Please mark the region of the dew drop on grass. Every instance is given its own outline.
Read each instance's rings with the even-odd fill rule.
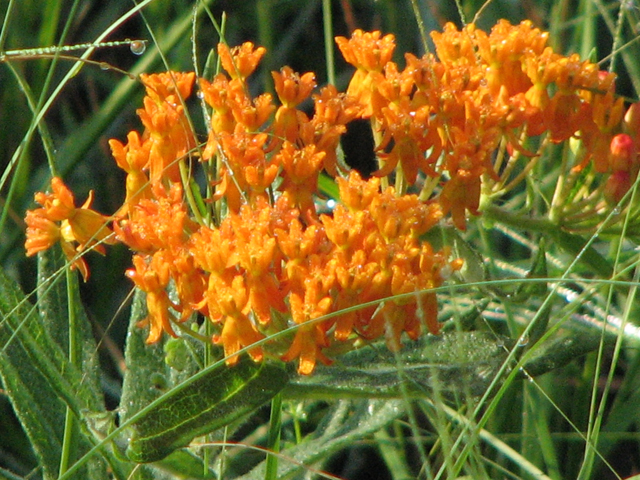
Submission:
[[[135,40],[130,42],[130,48],[131,52],[135,55],[141,55],[145,52],[146,48],[146,42],[141,40]]]
[[[101,62],[100,64],[100,68],[105,71],[110,69],[111,67],[108,63],[104,62]]]
[[[198,90],[196,94],[197,96],[197,98],[202,99],[200,100],[204,99],[204,95],[205,96],[203,91],[202,90]]]

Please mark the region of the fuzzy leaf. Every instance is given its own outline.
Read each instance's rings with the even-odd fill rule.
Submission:
[[[283,392],[285,397],[304,398],[402,398],[403,390],[413,396],[421,397],[426,395],[435,388],[445,392],[467,391],[473,395],[482,394],[507,355],[505,340],[487,332],[459,332],[455,331],[436,336],[427,336],[418,341],[405,345],[396,357],[383,346],[379,348],[363,348],[344,355],[335,364],[328,367],[318,366],[313,375],[295,377]]]
[[[248,414],[275,396],[287,384],[288,378],[283,365],[269,362],[255,363],[247,357],[242,357],[238,364],[232,367],[220,364],[209,367],[167,392],[134,417],[130,426],[133,433],[126,455],[135,462],[142,463],[161,460],[176,449],[186,446],[194,438],[211,432],[227,425],[244,415]]]

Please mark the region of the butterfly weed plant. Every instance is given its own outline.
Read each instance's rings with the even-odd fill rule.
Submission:
[[[37,257],[37,286],[26,296],[10,274],[1,273],[0,373],[7,414],[0,473],[10,478],[354,478],[339,456],[378,458],[390,478],[622,478],[635,468],[616,461],[615,452],[628,447],[637,461],[636,309],[640,111],[632,35],[638,23],[634,4],[583,4],[578,11],[586,21],[578,28],[564,22],[567,11],[556,5],[546,28],[533,21],[492,17],[492,1],[479,10],[459,3],[457,23],[444,22],[427,36],[419,1],[402,8],[413,14],[415,38],[424,53],[401,51],[395,33],[354,28],[344,35],[333,35],[329,1],[323,4],[325,36],[344,58],[347,81],[335,81],[331,62],[327,74],[278,66],[260,91],[256,72],[274,51],[239,35],[202,2],[175,24],[176,30],[191,28],[193,39],[204,17],[213,26],[207,65],[201,72],[193,43],[193,69],[175,69],[144,13],[158,2],[147,1],[137,6],[122,18],[142,14],[153,40],[144,56],[161,56],[165,63],[152,73],[137,65],[126,75],[127,91],[144,90],[133,129],[107,141],[109,153],[121,182],[124,200],[107,213],[95,207],[93,189],[82,203],[70,189],[56,152],[49,149],[49,174],[24,215],[26,257]],[[132,289],[125,347],[111,346],[112,357],[122,359],[122,381],[109,388],[79,290],[102,279],[91,266],[91,256],[129,253],[131,261],[123,276]],[[37,129],[45,145],[52,143],[43,115],[55,96],[36,102],[13,64],[33,57],[66,61],[71,48],[7,51],[0,58],[20,82],[35,115],[26,142]],[[18,151],[5,169],[3,223],[14,212],[13,199],[26,175],[26,157]],[[359,171],[343,153],[353,127],[365,123],[371,135],[357,146],[376,163]],[[612,54],[602,63],[584,45],[597,46],[593,31],[600,21],[610,30]],[[130,109],[123,88],[100,120],[103,126],[120,109]],[[256,12],[266,46],[273,47],[264,14],[268,2],[258,2]],[[579,52],[562,47],[562,25],[583,45]],[[120,46],[120,42],[75,45],[79,50]],[[141,55],[143,40],[124,41]],[[391,24],[392,14],[380,5],[378,14]],[[111,344],[107,333],[100,333],[99,344]]]

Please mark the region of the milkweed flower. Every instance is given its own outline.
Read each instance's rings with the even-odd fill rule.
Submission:
[[[93,249],[105,255],[104,244],[112,244],[116,242],[112,231],[107,225],[109,218],[102,215],[90,208],[93,198],[92,191],[85,202],[80,208],[76,208],[73,194],[59,177],[53,177],[51,181],[52,193],[37,192],[34,200],[43,207],[27,212],[26,220],[27,226],[25,248],[29,257],[41,251],[46,250],[58,242],[72,266],[80,271],[85,281],[89,278],[89,271],[85,261],[82,257],[75,258],[87,249]]]
[[[266,51],[248,42],[239,47],[217,46],[223,70],[211,79],[196,79],[193,73],[166,72],[142,77],[147,94],[138,113],[145,130],[128,134],[126,144],[114,139],[109,143],[117,164],[126,174],[126,197],[112,227],[118,239],[136,253],[128,277],[147,294],[147,343],[157,342],[164,333],[175,336],[192,314],[196,312],[212,324],[211,341],[223,348],[228,364],[235,364],[242,348],[256,361],[270,356],[297,363],[300,374],[311,374],[318,363],[331,364],[335,351],[383,338],[389,348],[398,351],[404,338],[439,332],[436,289],[463,266],[446,247],[437,252],[423,236],[445,218],[463,231],[472,216],[481,215],[485,206],[519,185],[538,162],[547,144],[581,141],[576,161],[566,169],[574,176],[591,164],[597,177],[594,191],[610,202],[620,201],[638,176],[639,109],[633,106],[625,112],[623,100],[615,95],[615,76],[574,55],[561,55],[548,46],[548,35],[527,21],[514,25],[502,20],[487,33],[470,24],[461,29],[447,23],[442,33],[432,33],[435,54],[404,55],[404,66],[394,63],[395,36],[357,30],[350,38],[336,37],[339,50],[355,70],[345,93],[330,84],[318,89],[313,72],[298,74],[288,67],[272,73],[276,94],[252,95],[248,82]],[[85,207],[76,209],[71,194],[56,183],[52,194],[35,197],[42,207],[27,214],[29,255],[60,242],[67,253],[110,239],[105,218]],[[366,180],[339,160],[339,144],[351,121],[370,120],[378,169]],[[200,147],[184,106],[195,84],[211,118]],[[337,184],[336,207],[329,212],[319,210],[320,180]],[[185,182],[184,158],[191,156],[193,173],[201,167],[206,185]],[[304,102],[313,104],[313,113],[300,108]]]

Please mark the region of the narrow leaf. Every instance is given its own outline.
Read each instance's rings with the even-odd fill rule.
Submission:
[[[197,436],[204,435],[229,424],[242,416],[251,412],[276,395],[287,383],[288,377],[284,368],[281,364],[266,362],[257,364],[248,358],[243,357],[236,366],[231,367],[221,364],[206,369],[154,401],[149,407],[136,416],[131,426],[132,430],[131,441],[127,450],[127,456],[135,462],[142,463],[160,460],[176,449],[186,446]]]
[[[283,393],[286,398],[403,398],[403,389],[412,396],[423,397],[435,388],[450,392],[469,391],[476,396],[483,393],[507,355],[504,347],[506,340],[487,332],[463,332],[453,331],[437,336],[428,336],[404,346],[397,357],[384,347],[363,348],[346,354],[335,364],[328,367],[319,365],[313,375],[294,377]]]

